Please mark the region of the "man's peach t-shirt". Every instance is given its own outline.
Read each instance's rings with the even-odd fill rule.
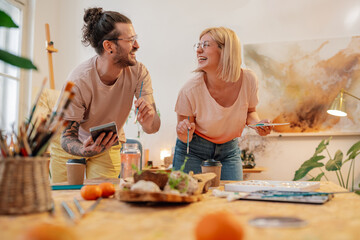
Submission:
[[[101,81],[96,68],[96,62],[97,56],[94,56],[77,67],[69,76],[67,80],[76,83],[72,90],[75,94],[74,98],[68,108],[65,115],[65,119],[71,121],[80,121],[79,138],[82,142],[90,136],[89,128],[115,121],[118,131],[118,136],[121,143],[126,141],[123,127],[127,120],[133,103],[134,95],[138,98],[140,93],[141,83],[143,80],[143,84],[141,96],[145,98],[150,104],[154,103],[151,79],[148,71],[144,65],[138,62],[135,66],[125,67],[116,82],[110,86],[106,85]]]
[[[180,115],[187,116],[194,116],[196,125],[195,133],[204,138],[214,143],[221,144],[229,141],[237,137],[240,137],[245,126],[247,117],[248,108],[255,108],[258,103],[258,82],[255,73],[248,69],[243,69],[243,74],[242,85],[237,99],[233,105],[229,107],[224,107],[218,104],[215,99],[213,99],[208,90],[204,80],[204,74],[200,73],[195,77],[187,82],[181,90],[180,90],[175,108],[175,112]]]

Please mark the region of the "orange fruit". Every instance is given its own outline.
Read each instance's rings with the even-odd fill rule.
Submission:
[[[101,187],[102,193],[102,197],[106,198],[113,195],[115,192],[115,188],[114,184],[113,184],[109,182],[105,182],[100,184],[99,185],[100,189]]]
[[[197,224],[195,230],[196,240],[242,240],[244,237],[244,232],[243,228],[237,221],[235,217],[231,214],[227,212],[223,211],[211,213],[203,216]]]
[[[72,228],[61,225],[54,224],[50,223],[41,223],[32,227],[25,231],[25,232],[21,237],[20,239],[25,240],[73,240],[78,239],[78,238]]]
[[[81,189],[81,191],[80,192],[82,197],[86,200],[96,200],[97,198],[101,197],[102,193],[101,188],[97,185],[84,185]]]

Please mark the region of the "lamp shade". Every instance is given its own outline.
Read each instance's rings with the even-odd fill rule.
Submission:
[[[347,116],[345,104],[345,100],[343,96],[343,92],[341,91],[337,96],[332,103],[330,107],[327,111],[327,113],[328,113],[335,116],[339,116],[344,117],[342,116]]]

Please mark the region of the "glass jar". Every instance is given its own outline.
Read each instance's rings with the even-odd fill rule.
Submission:
[[[121,154],[121,170],[120,177],[122,178],[133,177],[133,174],[137,171],[135,170],[140,170],[140,163],[141,153],[138,147],[138,144],[134,143],[124,143],[122,147]]]

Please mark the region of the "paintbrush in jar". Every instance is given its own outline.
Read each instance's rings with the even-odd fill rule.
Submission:
[[[47,81],[47,80],[46,76],[43,81],[39,92],[38,93],[38,94],[36,98],[32,109],[27,123],[26,126],[26,130],[28,130],[28,127],[31,122],[31,121],[33,117],[33,115],[36,109],[38,102],[43,91]]]
[[[36,149],[33,154],[35,156],[41,156],[47,149],[52,139],[62,128],[67,126],[68,122],[69,121],[64,120],[63,121],[59,121],[53,131],[48,132],[48,133],[41,141]],[[63,126],[60,126],[61,125]]]
[[[54,107],[49,119],[48,120],[46,124],[47,127],[49,127],[52,123],[54,119],[58,112],[62,109],[65,104],[67,100],[70,95],[72,87],[76,84],[75,83],[70,81],[71,82],[67,82],[67,83],[64,90],[60,96],[59,97],[57,102]]]
[[[6,138],[5,140],[2,134],[2,131],[0,131],[0,144],[1,154],[5,157],[7,157],[9,155],[7,146],[6,142]]]

